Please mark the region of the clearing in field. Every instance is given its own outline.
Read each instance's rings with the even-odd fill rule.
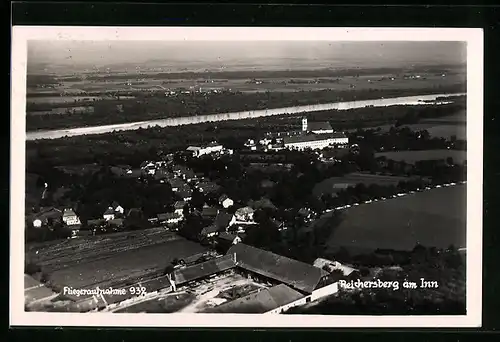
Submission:
[[[428,247],[447,248],[451,243],[458,248],[466,248],[466,185],[456,185],[407,195],[403,197],[363,205],[346,210],[344,220],[341,224],[332,234],[327,245],[333,252],[344,246],[352,252],[369,252],[378,248],[382,249],[411,250],[418,243]]]
[[[463,163],[467,158],[467,152],[458,150],[421,150],[417,151],[395,151],[375,153],[375,157],[385,156],[388,159],[399,161],[405,161],[406,163],[413,164],[417,161],[424,160],[445,160],[449,157],[453,158],[454,163]]]

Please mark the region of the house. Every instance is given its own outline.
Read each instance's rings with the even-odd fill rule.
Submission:
[[[190,189],[184,189],[186,190],[179,191],[178,190],[177,195],[181,200],[186,201],[190,201],[192,197],[192,190]]]
[[[222,232],[218,234],[218,243],[222,245],[226,245],[228,249],[231,245],[233,245],[242,242],[242,238],[238,235],[225,232]]]
[[[32,223],[33,227],[38,228],[43,227],[41,226],[51,225],[51,223],[56,222],[61,222],[62,220],[63,215],[62,211],[53,207],[47,207],[49,208],[45,208],[35,215],[33,216]]]
[[[253,217],[254,211],[251,207],[247,206],[246,207],[240,208],[236,210],[235,215],[237,221],[241,221],[246,222],[253,221]]]
[[[112,207],[108,207],[104,213],[103,212],[103,217],[106,221],[113,220],[115,217],[115,212]]]
[[[282,231],[287,229],[284,223],[284,222],[277,220],[273,218],[271,218],[271,222],[277,227],[278,231]]]
[[[199,146],[190,146],[185,150],[191,153],[194,157],[199,157],[203,155],[206,155],[214,153],[219,153],[223,151],[223,146],[214,141],[208,144]]]
[[[303,207],[298,211],[298,215],[308,219],[312,218],[312,213],[311,209],[304,207]]]
[[[262,198],[259,200],[254,201],[250,200],[247,205],[251,207],[255,210],[262,209],[266,209],[277,210],[277,208],[271,200],[267,198]]]
[[[62,219],[65,224],[69,226],[80,225],[81,223],[79,218],[73,210],[74,209],[69,208],[64,210],[62,218]]]
[[[318,268],[322,269],[330,273],[331,273],[336,270],[337,270],[341,271],[344,276],[348,276],[359,270],[356,269],[342,264],[338,262],[322,258],[318,258],[314,261],[313,265]]]
[[[219,229],[215,223],[213,223],[203,228],[200,233],[200,240],[208,238],[212,238],[218,235],[219,231]]]
[[[261,279],[273,284],[277,284],[282,283],[301,293],[309,295],[315,290],[324,286],[329,276],[329,273],[312,265],[295,260],[257,248],[241,243],[237,243],[229,248],[226,255],[232,255],[235,257],[238,269],[249,277]]]
[[[174,213],[180,216],[183,216],[183,210],[186,203],[185,201],[176,201],[174,204]]]
[[[113,201],[110,207],[111,208],[114,210],[115,214],[118,214],[123,215],[124,213],[124,208],[119,205],[118,202],[114,201]]]
[[[207,181],[205,182],[200,182],[200,183],[196,185],[196,188],[205,193],[209,193],[216,192],[219,188],[220,187],[216,184],[212,182]]]
[[[133,169],[127,170],[125,174],[123,174],[123,177],[130,178],[138,178],[144,175],[143,170],[139,169],[135,168],[137,169]]]
[[[183,180],[182,180],[179,178],[174,178],[169,181],[169,182],[172,188],[172,191],[176,192],[180,190],[180,188],[184,187],[186,185]]]
[[[183,175],[182,176],[185,181],[190,182],[196,179],[196,176],[194,172],[190,169],[186,169]]]
[[[219,230],[222,231],[227,231],[228,228],[236,222],[235,216],[221,210],[222,211],[219,211],[215,219],[215,223]]]
[[[203,207],[201,214],[201,216],[205,219],[215,219],[219,211],[217,208],[211,207]]]
[[[174,213],[163,213],[157,215],[158,219],[158,222],[164,224],[173,224],[177,223],[181,221],[183,217]]]
[[[234,201],[227,196],[228,195],[223,194],[219,199],[219,204],[225,208],[227,209],[228,208],[234,204]]]

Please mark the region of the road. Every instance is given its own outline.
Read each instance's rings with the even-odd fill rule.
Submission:
[[[466,95],[463,93],[457,93],[455,94],[440,94],[411,96],[358,101],[339,102],[315,105],[310,105],[249,111],[205,115],[154,120],[126,123],[75,128],[43,131],[32,131],[26,133],[26,140],[53,139],[90,134],[102,134],[117,131],[135,130],[141,128],[145,128],[157,126],[163,127],[219,121],[244,119],[278,115],[329,110],[345,110],[368,107],[384,107],[398,105],[418,105],[425,104],[421,101],[434,101],[438,97],[448,97]]]

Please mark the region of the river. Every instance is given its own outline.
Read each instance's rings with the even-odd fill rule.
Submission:
[[[338,102],[314,105],[310,105],[260,110],[224,113],[185,117],[179,117],[127,123],[74,128],[54,130],[34,131],[26,133],[26,140],[50,139],[91,134],[101,134],[116,131],[135,130],[139,128],[145,128],[157,126],[163,127],[229,120],[233,120],[253,118],[276,115],[291,114],[297,114],[303,112],[311,112],[329,110],[346,110],[367,107],[384,107],[398,105],[425,105],[424,101],[434,101],[439,97],[448,97],[466,95],[463,93],[457,93],[453,94],[443,94],[423,95],[356,101]]]

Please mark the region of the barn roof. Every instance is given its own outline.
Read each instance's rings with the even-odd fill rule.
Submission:
[[[302,294],[283,284],[281,284],[276,286],[258,291],[237,299],[220,305],[213,309],[213,312],[222,313],[264,313],[290,303],[295,301],[303,297]]]
[[[177,285],[180,285],[215,274],[221,272],[228,270],[236,266],[232,255],[227,255],[222,257],[216,258],[208,261],[184,268],[178,269],[174,271],[174,278]]]
[[[317,268],[312,265],[295,260],[244,244],[240,243],[232,246],[228,251],[226,255],[232,255],[236,252],[236,260],[239,267],[285,284],[295,289],[308,293],[312,293],[320,282],[321,278],[328,275],[326,271]]]

